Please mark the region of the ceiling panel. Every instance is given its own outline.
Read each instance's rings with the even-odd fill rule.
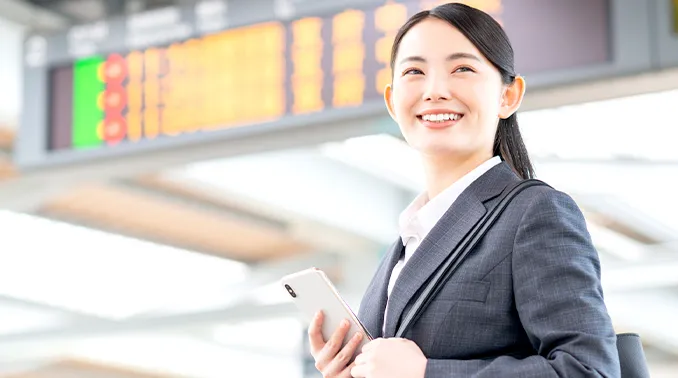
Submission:
[[[66,323],[63,317],[48,311],[44,311],[18,304],[18,301],[13,304],[10,304],[0,300],[0,336],[14,334],[18,334],[29,331],[35,331],[57,327]]]
[[[191,206],[189,202],[165,198],[160,195],[118,186],[93,185],[77,188],[66,194],[48,201],[40,210],[41,214],[138,237],[246,262],[256,262],[269,259],[286,257],[307,251],[308,246],[292,237],[285,224],[254,217],[245,217],[242,212],[225,211],[215,206],[211,208]]]
[[[249,269],[245,264],[230,260],[94,230],[23,214],[0,211],[0,228],[13,230],[3,235],[3,242],[7,243],[0,251],[0,295],[70,311],[79,314],[111,319],[120,319],[147,312],[174,302],[192,298],[200,294],[224,290],[234,284],[242,282],[247,276]]]
[[[30,371],[0,376],[2,378],[105,378],[175,378],[180,376],[147,372],[130,368],[103,364],[82,360],[64,360],[48,364]]]
[[[0,149],[9,150],[12,146],[14,141],[15,133],[13,130],[8,128],[1,125],[0,126]]]

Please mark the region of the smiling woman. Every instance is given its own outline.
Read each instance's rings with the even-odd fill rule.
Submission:
[[[341,347],[347,328],[339,328],[328,341],[319,334],[323,317],[316,317],[309,329],[311,353],[324,377],[406,378],[471,377],[617,377],[621,374],[615,334],[603,298],[598,254],[591,241],[583,215],[571,197],[547,185],[533,186],[516,195],[447,282],[441,283],[431,301],[403,334],[399,328],[426,285],[474,227],[499,201],[509,189],[535,175],[520,133],[516,114],[526,90],[524,79],[514,73],[514,52],[505,31],[491,16],[477,9],[453,2],[416,14],[401,27],[395,38],[391,56],[392,80],[383,91],[386,107],[409,145],[420,154],[426,177],[426,189],[400,214],[399,237],[380,264],[362,300],[358,317],[373,337],[350,366],[346,364],[359,342],[358,338]]]
[[[402,28],[395,40],[391,58],[393,83],[386,88],[386,101],[390,114],[397,120],[406,139],[415,148],[427,156],[444,154],[463,158],[473,165],[494,155],[501,155],[520,177],[529,178],[535,175],[518,127],[516,112],[522,100],[525,89],[525,80],[514,73],[513,50],[507,38],[495,38],[496,32],[504,33],[490,17],[480,27],[470,24],[470,19],[457,18],[461,14],[439,12],[435,14],[435,8],[430,15],[424,11],[412,17]],[[456,135],[447,139],[435,134],[427,146],[425,136],[418,136],[415,129],[402,122],[403,112],[412,111],[421,121],[424,114],[445,114],[448,110],[460,119],[466,115],[467,119],[457,128],[449,129],[440,124],[426,124]],[[439,104],[439,100],[447,100],[450,109],[436,109],[432,104]],[[479,148],[478,143],[493,141],[491,148]],[[424,95],[429,100],[423,103],[416,101]],[[483,155],[473,157],[467,155],[474,152]],[[443,143],[435,154],[436,143]],[[445,39],[435,38],[441,35],[446,35]],[[451,126],[455,122],[448,122],[446,126]],[[487,44],[490,39],[495,44]]]

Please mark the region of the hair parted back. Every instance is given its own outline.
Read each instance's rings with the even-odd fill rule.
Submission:
[[[512,84],[516,77],[514,66],[514,51],[507,35],[499,23],[487,13],[461,3],[447,3],[428,10],[422,11],[412,16],[399,30],[395,37],[391,53],[390,67],[393,71],[400,44],[405,34],[413,27],[420,22],[431,17],[445,21],[460,31],[498,70],[504,84]],[[494,143],[493,154],[502,158],[523,179],[533,178],[535,173],[519,129],[516,112],[506,119],[500,119]]]

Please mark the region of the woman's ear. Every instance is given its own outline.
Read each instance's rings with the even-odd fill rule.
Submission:
[[[499,115],[500,119],[505,119],[509,117],[517,111],[521,104],[524,96],[526,86],[524,78],[518,75],[511,84],[507,86],[504,92],[500,106]]]
[[[384,100],[388,111],[392,119],[397,122],[393,105],[393,91],[392,84],[387,84],[384,91]]]

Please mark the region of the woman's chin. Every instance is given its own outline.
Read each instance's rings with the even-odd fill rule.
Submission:
[[[431,157],[439,156],[442,157],[451,157],[457,155],[461,155],[465,154],[464,149],[459,148],[455,148],[455,146],[451,146],[448,144],[432,143],[427,144],[423,144],[415,148],[422,156]]]

